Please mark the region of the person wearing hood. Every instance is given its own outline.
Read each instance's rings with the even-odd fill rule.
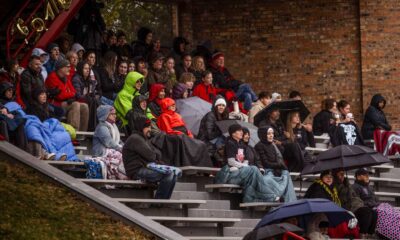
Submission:
[[[386,101],[384,97],[380,94],[376,94],[372,97],[371,102],[369,107],[368,107],[364,116],[364,119],[362,127],[362,135],[364,139],[371,139],[375,138],[373,136],[374,130],[379,129],[390,131],[392,128],[390,124],[389,124],[383,111],[386,105]]]
[[[90,78],[90,65],[85,61],[78,62],[76,74],[73,76],[72,83],[76,91],[76,95],[75,96],[78,101],[87,103],[89,110],[89,119],[88,130],[93,131],[97,124],[96,110],[98,106],[97,99],[99,96],[97,90],[96,92],[97,86],[97,81]]]
[[[227,108],[225,99],[221,96],[217,96],[212,106],[212,110],[205,115],[201,120],[199,129],[199,133],[197,134],[197,138],[201,140],[206,143],[207,143],[208,147],[209,155],[212,156],[214,162],[216,166],[221,165],[224,161],[221,152],[223,152],[223,148],[225,143],[225,138],[220,130],[217,125],[217,121],[228,120],[229,118],[229,112]]]
[[[166,93],[165,92],[165,86],[161,84],[154,84],[152,85],[151,85],[149,97],[148,102],[148,106],[152,113],[154,117],[158,118],[161,114],[161,102],[165,97]]]
[[[237,99],[244,101],[244,109],[248,112],[251,108],[253,102],[257,100],[257,96],[252,89],[249,84],[244,83],[234,78],[230,73],[226,67],[225,69],[224,54],[218,51],[213,54],[211,67],[211,71],[213,75],[215,87],[219,88],[234,91]]]
[[[272,188],[276,195],[283,198],[285,202],[290,202],[296,200],[296,196],[291,178],[286,166],[283,161],[283,157],[278,148],[274,143],[274,129],[270,126],[265,126],[258,129],[258,135],[260,142],[255,145],[255,150],[259,156],[259,157],[255,164],[260,170],[263,175],[264,179],[268,184]]]
[[[164,172],[156,168],[151,167],[157,164],[164,164],[161,158],[161,152],[151,144],[149,139],[151,134],[151,121],[144,117],[140,117],[135,120],[133,132],[127,140],[122,150],[123,160],[127,175],[130,179],[141,179],[149,182],[158,183],[158,187],[154,197],[157,199],[169,199],[171,196],[174,189],[177,178],[177,173],[174,168],[166,169]]]
[[[157,124],[156,125],[157,120],[152,114],[150,109],[147,106],[147,101],[148,99],[146,95],[141,95],[134,97],[134,98],[132,102],[132,109],[128,111],[127,115],[126,113],[126,118],[128,122],[128,128],[129,126],[128,134],[129,136],[132,132],[134,128],[135,130],[134,124],[137,118],[142,117],[149,118],[147,119],[151,120],[151,125],[152,135],[153,135],[160,132],[159,131]]]
[[[0,83],[5,82],[7,82],[13,85],[14,87],[14,91],[17,84],[20,80],[20,74],[18,73],[19,67],[19,63],[17,59],[8,59],[4,67],[5,72],[0,72]]]
[[[114,102],[114,106],[117,112],[117,114],[118,118],[122,120],[124,126],[128,123],[126,119],[126,115],[131,108],[132,110],[132,101],[134,97],[140,95],[140,88],[142,87],[143,81],[143,75],[137,72],[130,72],[126,77],[124,85],[122,89],[118,94]]]
[[[32,52],[32,56],[35,56],[40,57],[41,64],[41,73],[43,77],[44,80],[46,80],[48,75],[47,71],[44,65],[49,59],[49,57],[48,53],[43,50],[44,49],[38,48],[34,48]]]
[[[184,37],[178,36],[173,39],[173,48],[171,54],[175,61],[175,65],[177,66],[181,64],[183,59],[182,60],[183,55],[186,51],[186,46],[190,43]]]
[[[183,120],[181,116],[177,113],[176,112],[176,107],[175,102],[173,99],[169,98],[164,98],[161,102],[161,106],[162,112],[160,116],[159,116],[157,120],[157,124],[160,130],[165,132],[166,134],[173,135],[180,135],[185,134],[192,138],[193,138],[193,134],[187,129]]]
[[[189,98],[188,97],[188,91],[187,86],[183,83],[179,83],[175,85],[172,92],[172,96],[174,100],[181,99]]]
[[[72,83],[72,77],[70,74],[70,64],[68,60],[62,59],[57,61],[55,67],[55,71],[49,74],[48,79],[45,84],[48,90],[53,92],[54,94],[49,102],[57,107],[62,107],[66,111],[67,115],[67,123],[71,125],[78,131],[87,131],[88,127],[89,115],[89,109],[87,104],[82,102],[77,101],[76,96],[76,91]]]
[[[83,60],[83,58],[85,51],[84,47],[78,43],[74,43],[71,48],[71,51],[75,52],[77,54],[78,58],[78,62],[84,61]]]
[[[97,115],[99,123],[96,128],[94,132],[92,146],[92,153],[98,160],[103,161],[107,169],[107,179],[117,179],[124,180],[128,179],[126,175],[125,170],[123,163],[122,151],[123,143],[120,138],[120,133],[118,128],[115,123],[116,121],[116,113],[115,109],[111,106],[107,105],[102,105],[97,108]]]
[[[176,78],[169,74],[165,68],[163,67],[164,57],[161,53],[156,53],[155,55],[151,56],[150,56],[149,60],[150,64],[150,68],[148,72],[148,74],[146,78],[146,84],[147,89],[150,89],[152,84],[159,83],[159,84],[163,84],[165,87],[166,92],[167,96],[171,96],[173,86],[176,84]]]
[[[146,60],[148,56],[152,49],[152,44],[153,35],[152,31],[148,28],[144,27],[142,27],[138,30],[137,35],[137,39],[136,41],[132,43],[133,53],[133,57],[137,57],[139,56],[145,58]]]
[[[14,96],[14,86],[12,83],[8,82],[3,82],[1,83],[0,84],[0,103],[4,105],[9,102],[14,101],[15,97]]]
[[[47,53],[49,54],[49,58],[47,62],[44,64],[42,65],[46,68],[47,74],[49,74],[55,70],[56,66],[56,62],[62,58],[60,54],[60,50],[58,44],[54,43],[50,43],[47,48]]]

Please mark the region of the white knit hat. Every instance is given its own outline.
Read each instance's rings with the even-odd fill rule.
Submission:
[[[218,98],[215,102],[214,106],[222,105],[226,106],[227,105],[225,99],[223,98]]]
[[[276,100],[277,98],[281,98],[281,94],[274,92],[273,94],[272,92],[271,98],[271,102],[277,101]]]

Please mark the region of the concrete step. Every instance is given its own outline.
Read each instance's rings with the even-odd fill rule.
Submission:
[[[191,217],[205,217],[210,218],[208,217],[223,218],[251,218],[251,215],[250,211],[242,210],[217,210],[215,209],[211,211],[208,209],[202,209],[190,208],[192,209],[188,209],[188,216]],[[259,214],[259,216],[261,215],[263,214]]]
[[[239,206],[239,204],[242,198],[242,195],[237,193],[223,193],[215,192],[209,193],[211,192],[193,191],[174,191],[171,197],[171,199],[189,199],[210,200],[229,200],[231,201],[231,206]],[[232,205],[233,203],[236,205]]]
[[[199,209],[212,209],[229,210],[231,205],[231,204],[229,200],[207,200],[205,204],[200,204],[198,208]]]
[[[197,183],[191,182],[177,182],[175,186],[174,191],[196,191],[197,189]]]
[[[218,234],[218,230],[216,226],[194,227],[174,226],[171,227],[168,227],[172,230],[182,235],[187,236],[190,238],[190,236],[194,236],[198,237],[202,236],[207,237],[214,237],[208,239],[216,239],[219,233]]]
[[[175,208],[165,208],[167,207],[157,208],[153,207],[147,208],[137,208],[132,205],[127,205],[137,211],[146,216],[158,216],[180,217],[186,217],[186,214],[184,210],[183,209]]]
[[[242,237],[246,235],[249,232],[253,230],[253,228],[237,227],[224,227],[223,231],[223,235],[226,236]]]
[[[226,236],[222,237],[208,236],[185,236],[190,240],[242,240],[242,237],[224,237]]]
[[[256,226],[261,219],[262,218],[254,219],[248,219],[242,218],[240,222],[236,222],[232,227],[237,227],[254,228]]]

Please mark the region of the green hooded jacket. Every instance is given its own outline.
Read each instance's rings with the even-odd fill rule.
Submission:
[[[139,90],[135,88],[136,83],[139,79],[143,79],[143,75],[137,72],[131,72],[126,76],[124,85],[122,90],[118,93],[117,97],[114,102],[114,106],[116,110],[118,118],[122,120],[124,126],[128,123],[125,117],[129,110],[132,109],[132,101],[134,97],[140,95],[139,88]]]

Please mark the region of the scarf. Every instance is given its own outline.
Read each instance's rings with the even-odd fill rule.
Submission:
[[[339,206],[341,206],[341,204],[336,187],[333,187],[332,191],[325,183],[323,183],[321,179],[317,179],[316,181],[315,179],[315,183],[317,183],[322,186],[325,191],[329,194],[332,199],[332,201],[338,205]]]
[[[119,144],[120,142],[120,135],[118,127],[114,124],[112,124],[107,121],[105,121],[105,122],[110,130],[110,133],[112,138],[115,142]]]

